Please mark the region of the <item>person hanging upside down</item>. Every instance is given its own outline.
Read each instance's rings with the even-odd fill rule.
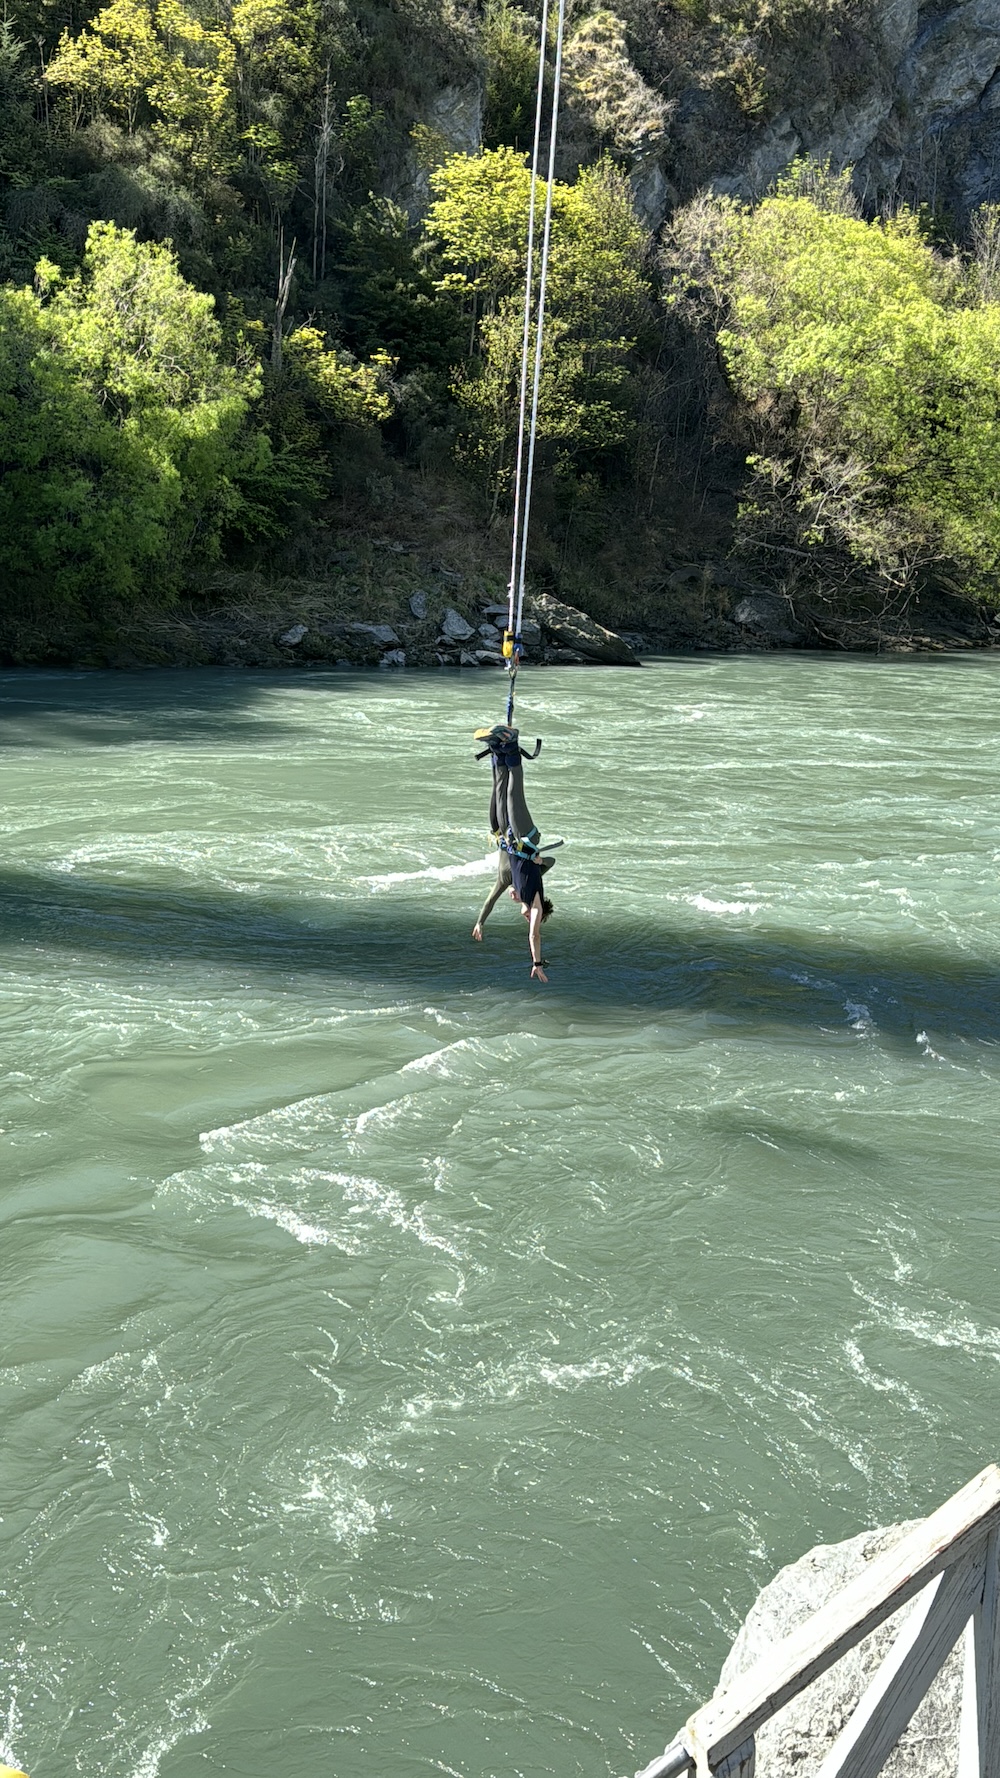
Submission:
[[[511,898],[520,903],[522,914],[528,922],[532,978],[547,983],[541,941],[541,926],[553,910],[551,901],[543,894],[543,870],[553,862],[539,860],[540,834],[527,807],[523,781],[522,754],[516,729],[500,724],[494,729],[477,731],[474,739],[485,741],[492,757],[493,781],[490,809],[490,828],[504,855],[499,862],[496,891],[488,900],[473,930],[473,937],[481,941],[483,921],[503,890],[504,861],[510,874]]]
[[[477,943],[482,941],[484,925],[503,894],[512,888],[512,876],[510,860],[505,850],[501,849],[498,858],[496,879],[479,912],[472,934]],[[556,862],[554,858],[544,857],[538,860],[543,878]],[[543,922],[552,910],[552,904],[543,894]]]

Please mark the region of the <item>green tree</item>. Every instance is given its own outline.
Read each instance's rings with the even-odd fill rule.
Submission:
[[[736,389],[757,414],[764,455],[757,468],[787,514],[794,513],[799,541],[815,548],[833,543],[895,575],[940,556],[992,570],[1000,559],[1000,305],[982,301],[953,261],[942,261],[924,242],[912,215],[872,224],[801,197],[777,196],[752,211],[730,210],[715,257],[729,300],[730,318],[718,339]]]
[[[320,62],[320,19],[316,0],[234,0],[229,32],[234,58],[233,65],[240,137],[248,168],[271,201],[281,208],[293,191],[299,176],[299,158],[309,135]]]
[[[633,209],[627,180],[609,161],[582,171],[574,186],[557,183],[554,190],[552,240],[539,412],[539,438],[553,459],[614,472],[635,444],[636,387],[634,375],[637,345],[650,326],[648,238]],[[454,156],[431,177],[435,197],[426,224],[442,259],[439,288],[461,304],[473,330],[471,355],[457,382],[460,401],[474,423],[465,445],[466,455],[484,467],[497,507],[507,482],[516,432],[527,227],[531,176],[523,158],[503,147],[476,157]],[[544,187],[538,182],[538,216],[544,203]]]
[[[534,127],[539,49],[537,25],[510,0],[488,0],[481,30],[481,44],[487,67],[483,135],[486,148],[506,146],[523,151],[530,148]]]
[[[224,29],[206,26],[178,0],[111,0],[75,38],[65,32],[46,72],[50,85],[66,93],[75,125],[99,115],[109,116],[133,136],[142,123],[151,123],[160,143],[195,173],[218,175],[232,167],[236,50]]]
[[[425,369],[446,373],[461,352],[460,329],[453,304],[437,287],[420,248],[419,234],[401,205],[386,197],[374,197],[352,212],[337,232],[338,244],[339,301],[345,329],[356,351],[363,354],[385,349],[397,360],[403,376]]]
[[[112,0],[76,38],[65,31],[46,71],[50,85],[67,93],[74,125],[103,111],[122,124],[129,135],[135,134],[148,90],[162,75],[165,57],[156,30],[154,0]]]
[[[299,327],[290,334],[285,343],[285,362],[292,379],[307,392],[310,400],[328,424],[360,428],[375,426],[389,419],[393,406],[391,388],[393,361],[387,353],[378,351],[368,363],[359,363],[348,353],[330,347],[323,334],[313,327]]]
[[[16,36],[11,21],[5,16],[0,18],[0,178],[23,178],[31,169],[37,153],[37,132],[34,119],[33,84],[26,47]]]
[[[28,599],[94,602],[148,590],[166,593],[176,586],[190,562],[216,554],[224,528],[241,520],[238,463],[261,457],[248,443],[244,423],[259,382],[251,370],[226,363],[211,299],[186,285],[168,248],[144,244],[108,223],[92,225],[80,272],[66,283],[47,261],[39,265],[35,290],[3,290],[0,311],[0,561],[11,583]]]

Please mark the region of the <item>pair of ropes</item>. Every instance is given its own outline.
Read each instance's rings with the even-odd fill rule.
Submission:
[[[512,725],[517,672],[523,653],[521,634],[525,588],[527,548],[536,441],[552,219],[558,115],[562,68],[566,0],[557,0],[557,21],[548,151],[548,164],[537,297],[534,288],[537,218],[537,192],[541,151],[550,0],[543,0],[540,29],[540,47],[532,156],[520,377],[517,447],[515,465],[511,565],[508,592],[508,617],[502,652],[508,663],[509,684],[506,721]],[[534,311],[534,362],[530,379],[529,372],[533,307]]]

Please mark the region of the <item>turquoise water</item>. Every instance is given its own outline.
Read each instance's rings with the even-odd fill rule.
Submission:
[[[173,1778],[280,1771],[283,1778],[629,1774],[655,1754],[711,1686],[740,1618],[773,1570],[811,1545],[931,1508],[998,1453],[1000,948],[1000,660],[735,657],[523,675],[522,729],[546,738],[527,785],[539,825],[568,839],[553,876],[549,988],[528,984],[524,922],[503,902],[476,947],[469,931],[487,885],[486,766],[473,764],[470,729],[502,713],[503,681],[484,675],[0,674],[5,837],[0,875],[2,1450],[0,1476],[0,1755],[40,1778]]]

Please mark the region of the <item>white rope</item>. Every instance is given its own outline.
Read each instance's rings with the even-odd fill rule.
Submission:
[[[551,233],[558,115],[561,81],[566,0],[559,0],[554,78],[549,143],[548,171],[536,323],[535,350],[527,462],[522,503],[519,478],[517,505],[520,522],[520,540],[515,523],[514,551],[519,550],[516,611],[514,577],[512,572],[509,605],[512,629],[515,636],[520,635],[525,591],[526,562],[542,363],[544,325]],[[523,422],[524,384],[522,384],[521,435],[523,440]],[[539,93],[541,89],[541,72],[540,68]],[[530,293],[530,273],[527,289]]]
[[[518,570],[518,610],[514,635],[521,637],[521,613],[525,607],[525,571],[528,555],[528,518],[532,509],[532,483],[536,461],[537,413],[537,394],[541,385],[541,352],[544,328],[544,294],[548,285],[548,250],[552,241],[552,196],[555,185],[555,139],[559,122],[559,88],[562,83],[562,35],[566,26],[566,0],[559,0],[559,20],[555,29],[555,74],[552,86],[552,127],[548,133],[548,184],[544,193],[544,230],[541,239],[541,271],[537,288],[536,363],[532,385],[532,416],[528,430],[528,466],[525,478],[525,511],[521,520],[521,558]]]
[[[538,177],[547,39],[549,0],[543,0],[531,173],[525,290],[519,396],[518,432],[515,474],[515,499],[513,519],[511,563],[508,592],[508,631],[514,634],[515,595],[522,494],[523,457],[524,452],[535,234],[536,194]]]

